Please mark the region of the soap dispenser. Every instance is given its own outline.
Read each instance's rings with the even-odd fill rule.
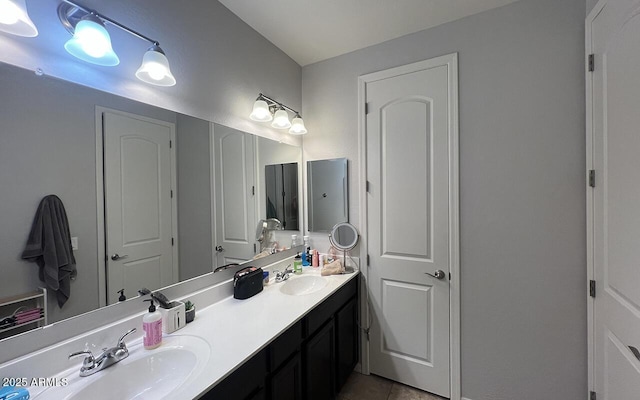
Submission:
[[[159,347],[162,341],[162,314],[158,311],[156,309],[153,299],[147,299],[150,303],[148,311],[143,317],[143,329],[145,333],[143,340],[144,348],[149,350]]]

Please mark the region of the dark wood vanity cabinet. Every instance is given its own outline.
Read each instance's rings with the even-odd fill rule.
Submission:
[[[305,400],[320,400],[333,399],[335,394],[335,373],[336,369],[335,344],[336,339],[335,335],[334,322],[333,317],[316,333],[305,344],[303,353],[304,361],[304,374]]]
[[[207,393],[201,397],[201,399],[210,400],[257,400],[266,399],[265,392],[265,376],[267,373],[267,364],[268,354],[265,348],[242,365],[235,371]]]
[[[336,393],[340,390],[359,361],[358,331],[357,314],[358,316],[357,298],[354,297],[337,312],[335,316],[336,352]]]
[[[313,309],[302,319],[298,321],[275,339],[264,349],[200,398],[204,399],[237,400],[329,400],[334,398],[358,362],[357,293],[357,279],[352,279],[332,295]]]

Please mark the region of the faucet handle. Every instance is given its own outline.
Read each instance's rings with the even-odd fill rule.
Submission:
[[[124,342],[124,338],[130,334],[136,332],[136,328],[135,327],[128,331],[120,337],[117,343],[117,346],[121,348],[125,348],[126,350],[126,346]]]
[[[79,356],[86,355],[85,359],[83,361],[83,367],[86,368],[93,368],[95,365],[95,359],[91,351],[87,350],[83,350],[83,351],[74,352],[68,356],[68,359],[74,358]]]

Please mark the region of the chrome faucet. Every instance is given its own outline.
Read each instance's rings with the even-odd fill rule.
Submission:
[[[69,355],[69,359],[82,355],[86,355],[80,370],[80,376],[84,377],[92,375],[97,372],[107,368],[112,365],[128,357],[129,352],[124,342],[124,338],[137,330],[133,328],[120,337],[115,347],[102,349],[102,353],[98,357],[94,357],[91,351],[87,350],[76,352]]]
[[[291,264],[289,264],[285,269],[283,272],[275,270],[276,276],[276,282],[281,282],[286,281],[294,272],[293,268],[292,270],[291,268]]]

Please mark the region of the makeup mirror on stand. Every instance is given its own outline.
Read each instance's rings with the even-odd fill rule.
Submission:
[[[330,243],[334,248],[343,252],[343,257],[345,269],[345,273],[352,273],[355,271],[353,267],[347,265],[347,252],[356,247],[359,239],[359,235],[357,229],[351,224],[347,222],[342,222],[337,224],[333,227],[329,236]],[[348,258],[351,258],[350,254]]]

